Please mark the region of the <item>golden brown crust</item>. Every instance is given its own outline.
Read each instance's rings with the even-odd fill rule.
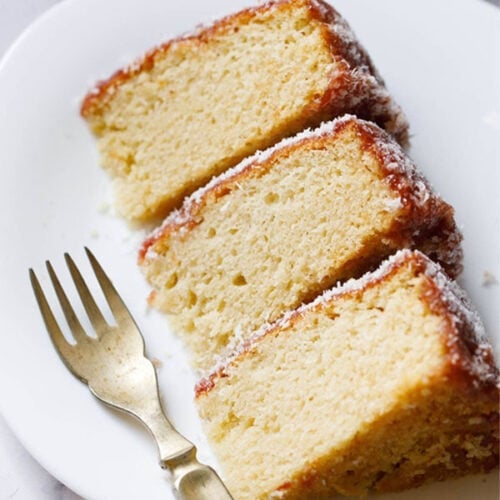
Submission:
[[[320,148],[351,126],[361,141],[362,149],[377,158],[382,176],[399,196],[402,204],[401,215],[387,236],[395,248],[421,248],[428,255],[440,263],[452,277],[458,276],[462,269],[461,235],[454,220],[452,207],[435,194],[425,179],[419,173],[400,148],[388,134],[375,125],[352,117],[344,117],[335,121],[330,132],[312,137],[305,137],[278,148],[262,163],[257,158],[245,164],[243,168],[236,168],[185,202],[177,215],[166,219],[162,227],[145,240],[140,250],[138,260],[139,264],[143,263],[148,250],[157,244],[161,253],[161,239],[169,239],[169,234],[178,231],[182,228],[185,235],[202,220],[202,211],[207,204],[226,195],[246,177],[263,175],[272,165],[275,158],[288,156],[298,149],[305,148]],[[380,257],[373,261],[367,260],[364,264],[364,271],[380,262]]]
[[[257,177],[264,174],[272,165],[276,157],[285,157],[291,154],[294,150],[299,149],[309,140],[303,139],[288,147],[274,151],[267,159],[264,165],[256,159],[246,164],[244,168],[236,170],[228,176],[221,177],[219,182],[217,182],[202,191],[201,196],[192,197],[185,202],[180,210],[179,216],[167,218],[159,230],[153,232],[143,243],[139,252],[138,259],[139,265],[143,263],[148,250],[165,238],[168,238],[171,233],[178,231],[182,228],[186,233],[195,226],[202,220],[199,216],[204,208],[212,201],[217,200],[230,193],[243,179],[251,177]],[[310,147],[326,142],[324,137],[318,137],[319,142],[310,145]],[[335,133],[340,132],[344,127],[344,121],[335,129]]]
[[[206,27],[202,26],[193,33],[174,38],[152,49],[128,67],[118,70],[108,79],[98,82],[94,89],[86,95],[81,107],[81,116],[86,117],[98,112],[101,105],[117,88],[137,74],[150,71],[154,67],[156,59],[170,50],[176,43],[192,43],[200,46],[207,43],[215,37],[235,29],[240,25],[246,24],[252,19],[269,8],[269,2],[255,7],[250,7],[233,14],[226,16]],[[277,7],[291,3],[296,0],[280,0],[271,3]]]
[[[443,293],[442,285],[438,284],[435,276],[424,275],[426,279],[422,299],[433,313],[446,319],[446,326],[442,333],[448,359],[446,375],[449,381],[467,391],[481,391],[486,398],[496,399],[498,407],[499,394],[499,372],[495,362],[493,351],[486,339],[478,338],[476,325],[470,315],[471,305],[464,294],[456,293],[449,283],[448,293]],[[417,264],[424,274],[427,264],[422,255]]]
[[[151,50],[129,67],[116,71],[109,79],[98,82],[94,89],[87,94],[81,106],[81,115],[87,119],[99,114],[118,88],[137,74],[150,71],[154,66],[157,60],[179,43],[202,45],[207,43],[213,38],[234,30],[270,8],[292,9],[295,4],[301,4],[308,8],[311,18],[321,23],[321,31],[336,63],[336,67],[330,78],[329,86],[323,95],[314,100],[304,112],[305,117],[320,117],[324,120],[349,112],[357,115],[362,118],[372,120],[388,130],[405,147],[408,143],[408,125],[399,107],[393,103],[367,52],[354,37],[348,25],[338,13],[329,5],[321,0],[275,0],[256,7],[252,7],[226,17],[205,28],[200,28],[196,33],[175,38]]]
[[[236,168],[227,175],[219,177],[219,181],[205,187],[202,191],[200,197],[195,194],[190,198],[186,200],[177,216],[167,218],[159,230],[154,231],[143,243],[138,253],[138,264],[142,264],[149,249],[159,243],[170,234],[182,229],[186,234],[203,219],[199,216],[204,208],[212,201],[217,200],[230,193],[244,178],[261,176],[271,167],[275,158],[279,157],[283,158],[302,148],[310,140],[303,138],[286,147],[276,149],[266,160],[265,164],[261,163],[257,158],[245,164],[244,168]],[[334,130],[334,134],[339,134],[352,120],[344,120],[338,122]],[[310,148],[323,144],[329,139],[324,136],[320,136],[309,144]]]
[[[129,66],[118,70],[109,78],[101,81],[97,83],[94,89],[87,94],[81,106],[81,115],[86,118],[95,113],[98,113],[101,106],[114,92],[117,88],[134,76],[143,72],[148,72],[154,67],[156,58],[168,52],[178,42],[193,43],[201,46],[209,41],[213,37],[229,31],[237,25],[246,23],[260,12],[266,10],[266,4],[260,6],[246,9],[235,14],[224,17],[210,26],[199,30],[191,34],[178,36],[152,49]],[[288,3],[290,0],[283,0],[278,3]]]
[[[329,45],[338,65],[328,87],[319,104],[316,113],[321,111],[328,117],[339,116],[347,112],[367,120],[373,121],[393,135],[398,142],[405,148],[409,145],[408,125],[400,109],[392,103],[390,96],[380,90],[385,88],[385,84],[375,67],[370,57],[358,40],[344,34],[352,32],[350,26],[332,6],[322,0],[315,0],[310,2],[310,10],[314,18],[323,23],[322,30],[324,38]],[[349,92],[348,99],[350,103],[346,109],[345,99],[345,90]],[[332,29],[333,26],[340,26],[342,31]]]
[[[432,312],[446,319],[446,327],[442,332],[448,360],[446,374],[451,382],[459,384],[464,389],[482,392],[485,398],[498,400],[499,392],[498,370],[495,363],[492,349],[485,339],[479,338],[478,329],[471,315],[471,306],[463,296],[443,273],[436,272],[436,264],[419,251],[399,253],[391,262],[386,263],[383,272],[373,274],[369,279],[365,279],[361,287],[341,287],[329,300],[338,300],[342,298],[359,296],[392,276],[402,267],[410,263],[417,274],[426,275],[426,284],[422,299]],[[195,388],[195,398],[200,397],[214,388],[218,379],[228,377],[227,371],[230,366],[236,365],[242,357],[251,355],[253,348],[266,337],[279,334],[282,330],[291,328],[304,315],[301,307],[288,314],[284,327],[282,318],[277,321],[244,343],[234,357],[227,359],[227,363],[222,365],[209,375],[198,382]],[[312,312],[325,307],[324,301],[318,299],[307,311]]]
[[[383,84],[382,80],[378,74],[367,52],[356,39],[347,40],[336,33],[327,28],[338,23],[342,23],[346,30],[350,30],[350,28],[340,14],[329,4],[322,0],[315,0],[308,3],[312,16],[324,24],[324,37],[329,40],[332,52],[342,57],[351,67],[362,66],[366,66],[373,75]]]
[[[284,329],[280,319],[271,324],[260,334],[247,340],[240,348],[236,357],[227,357],[227,363],[224,363],[206,377],[202,378],[195,386],[195,399],[207,393],[214,388],[218,379],[228,377],[227,369],[233,365],[237,365],[239,360],[246,356],[250,355],[256,344],[260,342],[267,336],[276,335]],[[383,275],[376,276],[365,284],[362,289],[346,289],[341,291],[335,295],[335,301],[341,298],[358,296],[367,290],[377,285],[382,281],[388,279],[397,272],[399,268],[403,266],[404,262],[402,260],[393,262]],[[290,312],[287,318],[286,329],[292,328],[296,322],[302,318],[302,313],[300,308]],[[324,307],[324,304],[318,303],[310,312]]]
[[[387,411],[375,424],[360,430],[339,454],[323,455],[305,458],[295,473],[282,477],[283,483],[273,490],[278,496],[289,499],[307,499],[332,498],[334,492],[350,496],[364,495],[370,491],[388,492],[417,487],[431,481],[439,481],[469,474],[488,472],[498,466],[498,371],[493,360],[491,345],[487,345],[470,305],[452,283],[436,265],[420,252],[403,251],[399,253],[381,270],[355,284],[327,293],[312,304],[295,310],[284,320],[280,320],[248,342],[240,352],[209,377],[201,381],[196,388],[196,399],[201,398],[217,387],[218,379],[232,376],[232,368],[237,366],[241,360],[254,356],[261,341],[269,336],[287,335],[293,326],[307,315],[325,309],[330,314],[335,313],[334,302],[341,298],[351,297],[355,299],[370,289],[389,279],[404,266],[411,269],[411,276],[419,277],[420,300],[432,313],[442,318],[440,333],[445,356],[439,368],[420,380],[416,387]],[[381,463],[366,458],[382,449],[389,454]],[[406,441],[401,437],[407,432],[412,436]],[[397,451],[387,452],[393,445]]]
[[[432,259],[441,264],[448,274],[453,278],[458,277],[463,269],[462,263],[463,255],[461,246],[462,236],[455,222],[453,207],[436,194],[427,180],[418,170],[413,163],[408,164],[408,159],[400,148],[396,147],[387,148],[383,146],[392,142],[391,138],[385,131],[374,125],[366,122],[359,122],[359,133],[363,140],[365,150],[377,157],[380,167],[393,190],[399,193],[400,199],[403,206],[404,215],[395,224],[388,237],[396,243],[396,248],[418,248]],[[397,169],[393,166],[406,164],[405,168]],[[427,198],[422,202],[422,196]]]

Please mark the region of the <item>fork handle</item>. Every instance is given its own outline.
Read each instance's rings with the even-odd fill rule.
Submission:
[[[173,476],[174,493],[177,499],[182,500],[232,500],[232,496],[229,492],[216,472],[210,467],[199,462],[196,457],[196,447],[180,457],[169,461],[164,464],[170,469]]]

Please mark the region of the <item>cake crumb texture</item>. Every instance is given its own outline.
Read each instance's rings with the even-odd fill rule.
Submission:
[[[141,268],[156,291],[151,298],[152,304],[168,313],[171,323],[189,346],[195,366],[206,369],[233,343],[237,342],[264,323],[276,320],[283,312],[310,300],[337,281],[360,275],[400,248],[418,248],[444,265],[450,274],[457,275],[461,268],[460,236],[453,218],[453,211],[430,187],[398,145],[377,126],[347,115],[311,131],[307,131],[247,160],[214,180],[187,199],[180,211],[172,213],[144,244],[140,259]]]
[[[498,466],[498,372],[480,320],[462,291],[433,263],[420,252],[401,251],[376,272],[332,290],[260,331],[211,375],[198,384],[196,401],[211,443],[222,466],[226,482],[236,500],[273,498],[308,499],[331,498],[334,494],[355,495],[403,490],[428,482],[488,471]]]
[[[344,20],[328,5],[318,0],[277,0],[232,15],[194,33],[171,41],[153,50],[134,64],[101,83],[85,97],[81,112],[98,139],[102,165],[114,178],[117,209],[122,215],[133,220],[146,220],[164,216],[181,202],[184,197],[216,175],[236,164],[245,157],[303,129],[347,112],[375,121],[405,144],[408,139],[408,124],[398,105],[393,101],[367,55]]]

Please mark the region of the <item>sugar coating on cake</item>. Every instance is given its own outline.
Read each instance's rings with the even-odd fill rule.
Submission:
[[[460,236],[453,218],[453,210],[436,194],[397,144],[377,126],[349,115],[321,126],[314,131],[308,130],[246,160],[196,192],[145,241],[139,257],[139,264],[156,291],[151,296],[151,304],[169,313],[172,324],[191,349],[194,366],[209,368],[233,341],[238,341],[267,321],[274,321],[287,309],[298,307],[338,281],[360,275],[400,248],[418,248],[444,265],[450,275],[457,275],[461,268]]]
[[[414,262],[432,282],[438,291],[438,299],[446,309],[451,322],[456,330],[461,332],[460,336],[452,335],[447,337],[448,349],[451,364],[462,364],[465,371],[469,373],[473,384],[482,383],[496,383],[496,374],[491,368],[493,361],[493,353],[481,319],[465,291],[445,274],[442,267],[417,250],[403,249],[384,260],[376,270],[367,272],[359,278],[352,278],[318,295],[314,300],[295,309],[286,311],[276,322],[265,324],[255,331],[243,342],[238,343],[212,370],[211,374],[198,383],[197,391],[202,392],[213,385],[213,378],[225,375],[225,367],[230,365],[264,336],[273,330],[289,328],[298,317],[317,307],[322,307],[338,297],[359,292],[385,279],[397,268],[405,263]],[[474,355],[468,357],[457,353],[458,343],[472,343]]]
[[[98,138],[102,164],[114,179],[117,208],[129,219],[144,220],[165,215],[182,201],[183,197],[247,156],[303,129],[348,112],[376,122],[393,134],[402,143],[408,143],[408,124],[398,105],[393,101],[365,51],[341,16],[328,5],[316,0],[278,0],[234,14],[194,33],[171,41],[153,50],[131,66],[118,72],[89,92],[82,105],[82,114]]]
[[[405,250],[396,254],[376,271],[331,290],[259,331],[197,386],[196,401],[212,446],[221,464],[226,482],[235,499],[294,498],[330,498],[337,493],[348,495],[395,491],[418,486],[426,482],[488,471],[498,466],[498,371],[482,325],[468,298],[436,265],[420,252]]]

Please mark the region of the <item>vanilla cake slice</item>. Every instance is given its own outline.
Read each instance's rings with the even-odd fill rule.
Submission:
[[[455,225],[452,208],[433,191],[398,145],[380,127],[347,115],[312,131],[307,131],[247,160],[214,180],[186,200],[180,211],[172,213],[144,244],[139,259],[143,272],[155,289],[150,299],[153,305],[169,313],[172,325],[189,345],[195,366],[208,369],[229,343],[245,335],[267,321],[274,321],[285,311],[309,300],[338,281],[357,276],[400,248],[419,248],[444,266],[455,277],[461,269],[460,234]]]
[[[354,495],[402,490],[428,482],[488,471],[498,466],[498,370],[479,318],[462,291],[444,275],[437,265],[420,253],[404,250],[394,256],[375,272],[326,292],[313,302],[287,314],[274,324],[261,330],[211,375],[198,384],[196,401],[212,446],[219,460],[226,484],[236,500],[251,500],[275,498],[305,500],[334,498],[335,494]]]
[[[165,215],[182,201],[183,197],[247,156],[303,129],[348,112],[378,123],[404,144],[408,139],[407,123],[399,107],[392,100],[369,58],[342,17],[322,0],[278,0],[248,9],[218,21],[192,35],[172,40],[153,50],[132,66],[118,72],[89,92],[82,105],[81,112],[98,138],[102,164],[115,180],[117,209],[129,219],[143,220]]]

